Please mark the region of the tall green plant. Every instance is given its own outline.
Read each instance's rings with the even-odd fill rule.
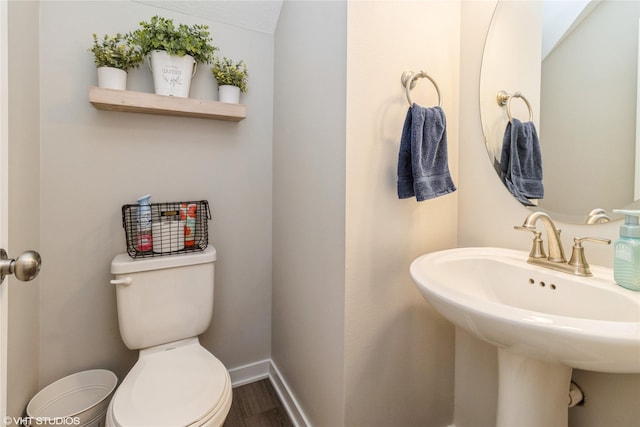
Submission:
[[[119,33],[114,36],[105,35],[100,41],[95,33],[93,35],[93,46],[88,50],[94,54],[94,61],[97,67],[112,67],[127,71],[132,68],[138,67],[143,61],[143,55],[139,47],[132,42],[130,33],[124,35]]]
[[[239,87],[242,93],[247,92],[247,82],[248,74],[246,64],[241,60],[234,64],[233,61],[225,57],[221,58],[215,58],[211,71],[219,85],[231,85]]]
[[[212,39],[207,25],[195,25],[189,26],[184,24],[174,25],[173,20],[164,18],[159,16],[154,16],[148,22],[144,21],[140,22],[140,28],[133,32],[133,39],[140,47],[144,56],[154,50],[164,50],[169,54],[181,56],[187,54],[193,57],[196,62],[205,63],[210,63],[213,54],[217,49],[212,43]]]

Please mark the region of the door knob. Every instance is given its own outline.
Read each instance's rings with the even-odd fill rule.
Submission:
[[[0,284],[3,282],[6,275],[14,274],[18,280],[25,281],[29,281],[35,278],[39,273],[41,266],[41,258],[38,252],[30,250],[24,252],[16,259],[9,259],[5,250],[0,248]]]

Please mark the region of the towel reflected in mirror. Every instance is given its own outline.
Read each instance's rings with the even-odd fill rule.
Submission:
[[[535,126],[532,121],[523,122],[513,117],[507,125],[504,135],[499,168],[500,177],[510,192],[525,206],[535,206],[531,199],[542,199],[544,195],[542,159],[539,140]]]

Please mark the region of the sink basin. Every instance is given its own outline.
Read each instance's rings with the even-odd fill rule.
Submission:
[[[593,277],[579,277],[538,267],[527,263],[528,253],[520,251],[496,248],[461,248],[431,253],[417,258],[411,265],[411,275],[425,298],[448,320],[478,337],[500,348],[506,348],[530,357],[564,364],[574,368],[613,373],[640,373],[640,293],[616,286],[611,269],[592,266]]]
[[[566,403],[572,368],[614,373],[640,373],[640,293],[617,286],[613,280],[613,270],[591,265],[592,277],[579,277],[526,263],[529,254],[522,251],[485,247],[452,249],[423,255],[411,263],[410,272],[421,293],[434,308],[455,325],[498,348],[499,384],[498,425],[539,425],[552,426],[566,425],[567,412]],[[550,417],[540,418],[538,412],[546,412]],[[554,386],[557,393],[552,397]]]

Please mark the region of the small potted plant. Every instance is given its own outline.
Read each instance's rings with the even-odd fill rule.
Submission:
[[[154,16],[148,21],[140,22],[140,28],[133,32],[133,40],[139,45],[143,55],[150,55],[150,65],[154,78],[155,94],[183,97],[188,97],[191,80],[197,68],[197,63],[210,63],[213,54],[217,48],[212,45],[212,39],[207,25],[194,25],[190,26],[183,24],[175,25],[172,19],[168,19],[158,16]]]
[[[94,32],[93,37],[93,46],[88,50],[94,54],[94,61],[97,67],[98,73],[98,87],[125,90],[126,86],[127,73],[130,69],[138,67],[143,60],[143,56],[139,47],[131,42],[131,34],[124,34],[118,33],[114,36],[104,35],[101,41]]]
[[[247,90],[247,80],[248,74],[246,64],[241,60],[235,63],[224,56],[223,58],[215,58],[211,71],[218,84],[219,90],[219,101],[227,103],[239,103],[240,92],[245,93]]]

